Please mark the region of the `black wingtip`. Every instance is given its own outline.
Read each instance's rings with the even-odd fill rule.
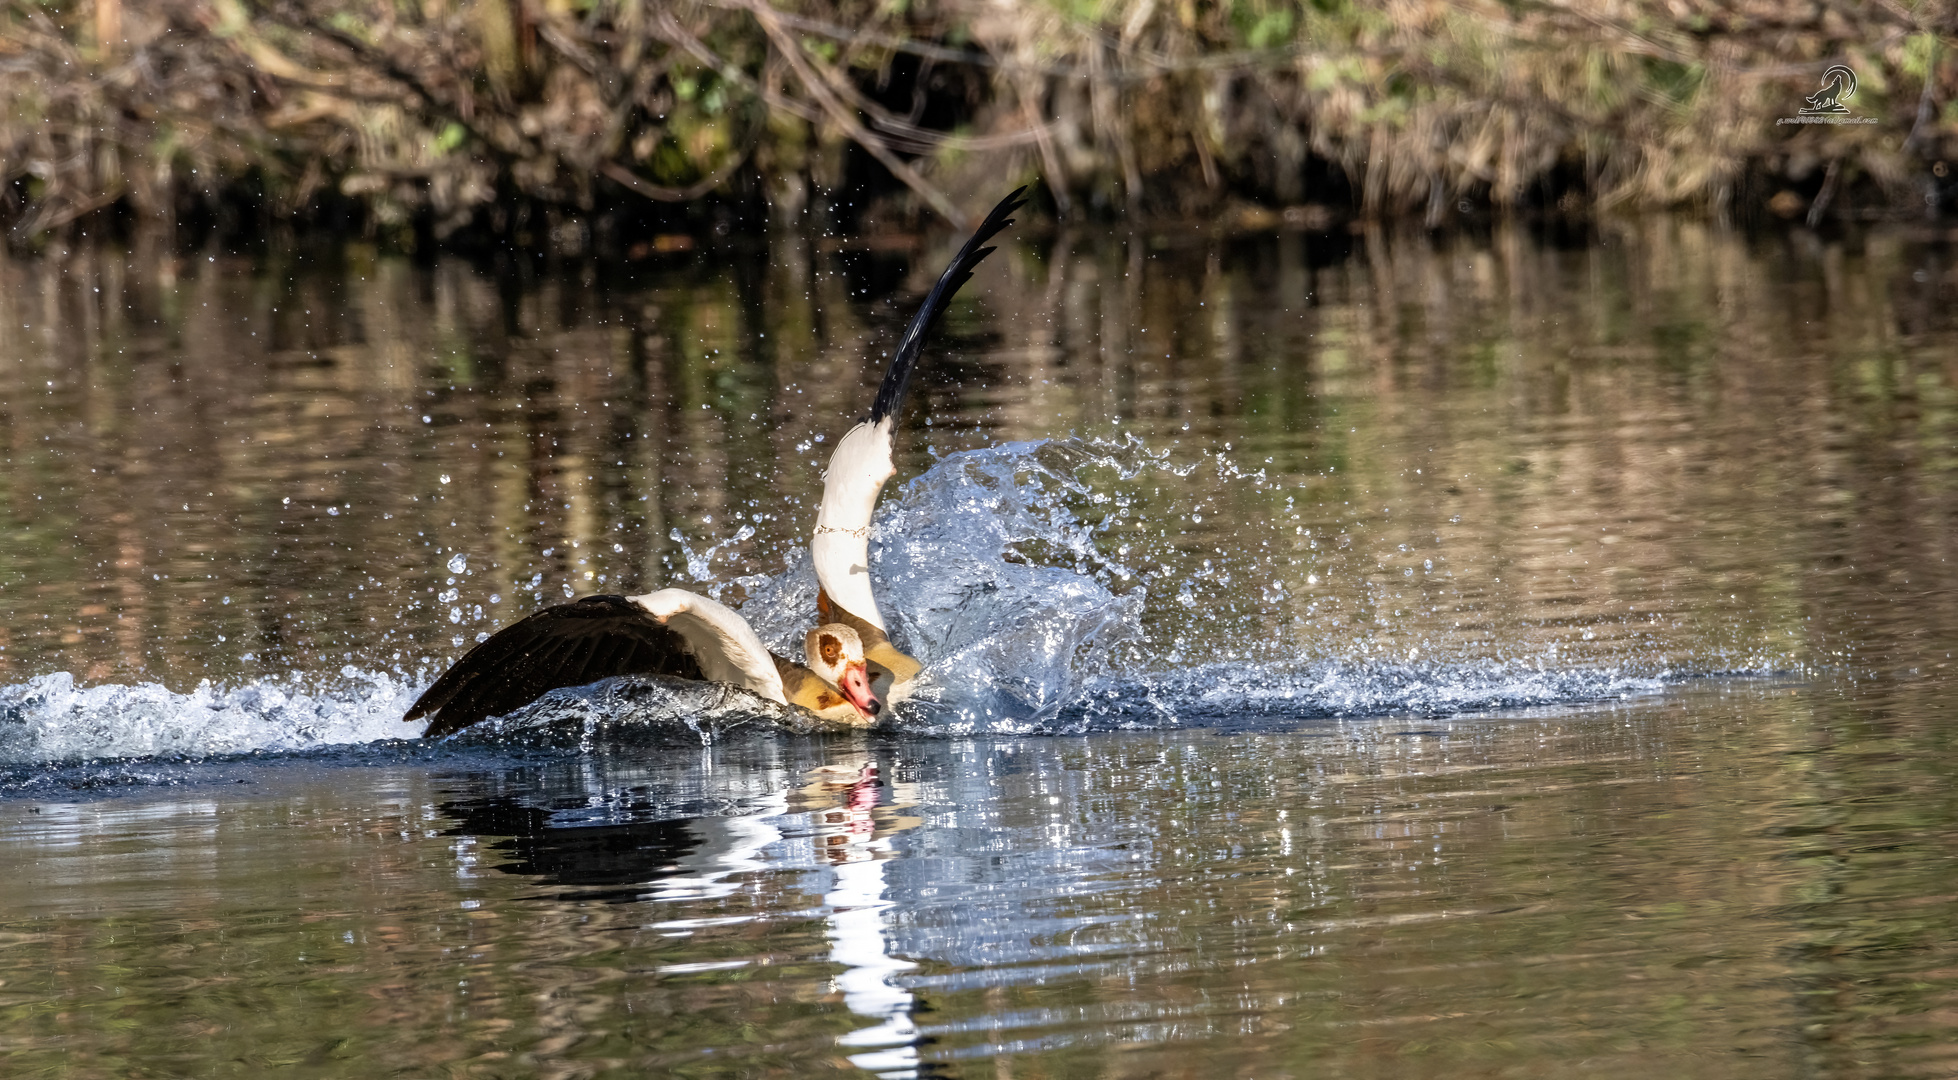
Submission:
[[[929,330],[957,291],[970,277],[976,265],[995,249],[984,244],[1014,222],[1011,215],[1027,203],[1028,187],[1022,186],[1001,200],[976,229],[938,280],[903,335],[867,418],[871,423],[878,423],[895,414],[901,407],[917,359]]]

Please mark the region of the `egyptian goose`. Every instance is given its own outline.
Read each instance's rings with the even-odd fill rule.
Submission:
[[[893,646],[869,581],[868,548],[871,520],[882,486],[895,473],[891,450],[896,418],[926,335],[953,296],[993,248],[981,246],[1006,227],[1025,200],[1022,187],[997,204],[936,282],[900,341],[868,416],[843,435],[831,457],[810,549],[818,581],[818,626],[805,637],[804,664],[772,654],[740,614],[713,599],[675,588],[638,596],[594,595],[539,610],[490,636],[458,660],[407,710],[405,721],[431,716],[424,738],[440,737],[529,704],[553,689],[577,686],[620,675],[652,674],[735,684],[771,701],[804,707],[821,718],[870,725],[888,702],[907,696],[922,665]]]

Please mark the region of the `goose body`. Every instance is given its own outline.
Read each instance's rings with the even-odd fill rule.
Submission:
[[[424,737],[439,737],[527,705],[553,689],[584,684],[621,674],[648,674],[733,684],[774,702],[802,706],[823,719],[864,722],[880,713],[883,704],[871,694],[860,637],[847,625],[822,625],[808,635],[809,664],[797,663],[770,652],[740,614],[710,598],[677,588],[638,596],[594,595],[540,610],[484,640],[449,669],[406,713],[406,721],[434,714]]]
[[[1024,203],[1022,187],[996,206],[948,266],[905,331],[868,416],[839,439],[824,475],[824,489],[810,547],[818,582],[818,626],[806,635],[804,663],[773,655],[739,613],[710,598],[677,588],[637,596],[597,595],[539,610],[494,634],[464,655],[407,711],[404,720],[432,717],[423,737],[439,737],[527,705],[552,689],[582,685],[618,675],[651,674],[735,684],[777,703],[801,706],[822,718],[869,725],[887,703],[907,697],[922,665],[892,644],[869,579],[868,550],[872,516],[883,486],[895,472],[892,453],[897,414],[928,330],[991,247],[981,246],[1012,222],[1010,215]]]

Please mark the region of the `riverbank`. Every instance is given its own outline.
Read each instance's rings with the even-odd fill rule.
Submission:
[[[1958,9],[1666,5],[1640,0],[1593,11],[1493,3],[1195,2],[1034,0],[1009,8],[960,0],[860,9],[840,0],[774,6],[764,0],[649,5],[638,0],[429,0],[416,6],[338,0],[7,3],[0,4],[0,216],[19,245],[95,221],[188,220],[239,233],[292,224],[363,233],[393,247],[418,248],[477,237],[574,247],[596,227],[635,242],[814,220],[840,229],[961,217],[1011,184],[1038,181],[1043,211],[1061,218],[1278,220],[1317,229],[1351,220],[1413,215],[1431,228],[1491,215],[1589,216],[1623,210],[1681,207],[1729,220],[1941,216],[1958,200]]]

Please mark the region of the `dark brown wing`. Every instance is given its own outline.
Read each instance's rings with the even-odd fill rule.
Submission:
[[[423,737],[441,737],[492,716],[507,714],[558,688],[577,686],[624,674],[655,674],[702,680],[702,669],[679,633],[665,626],[624,596],[595,594],[571,603],[542,609],[492,635],[462,657],[409,709],[404,721],[435,714]]]

